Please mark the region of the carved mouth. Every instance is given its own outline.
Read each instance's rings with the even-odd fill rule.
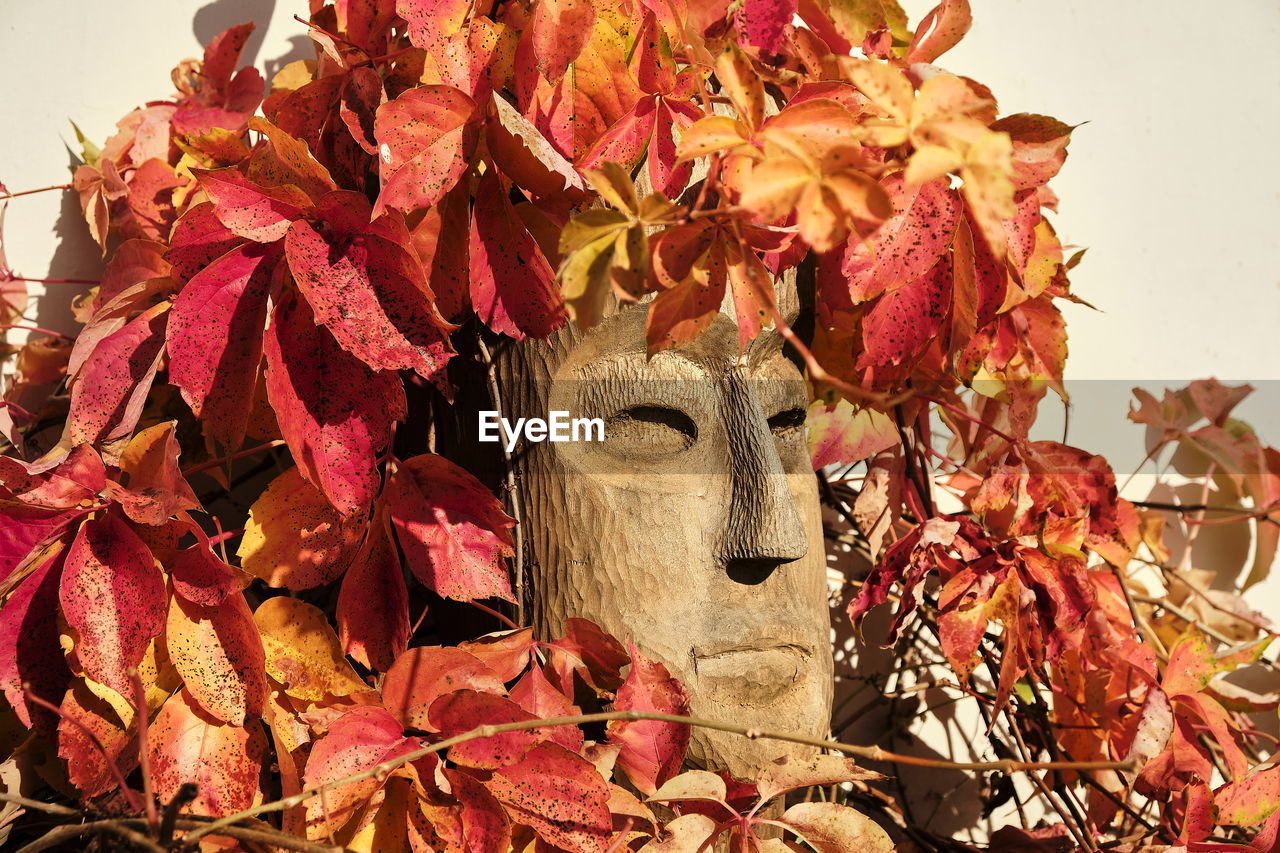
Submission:
[[[738,643],[691,650],[694,668],[698,681],[716,694],[718,699],[748,706],[773,702],[806,679],[808,663],[813,653],[812,646],[793,643],[771,643],[749,644]]]

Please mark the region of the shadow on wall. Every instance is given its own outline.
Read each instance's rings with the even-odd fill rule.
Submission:
[[[241,65],[256,65],[263,73],[268,84],[281,68],[293,61],[314,58],[313,43],[304,33],[288,37],[289,49],[279,56],[259,60],[258,55],[274,17],[276,0],[215,0],[197,11],[193,20],[193,33],[202,45],[230,27],[251,21],[257,25],[246,44],[241,60]],[[297,5],[300,14],[306,11],[303,4],[295,1],[288,6]],[[297,24],[298,31],[303,31],[303,24]]]
[[[51,279],[72,279],[96,281],[101,278],[104,262],[100,248],[91,237],[87,228],[76,191],[70,189],[62,191],[58,217],[52,229],[56,239],[56,247],[49,261],[47,276]],[[73,335],[79,329],[71,314],[71,304],[74,298],[86,289],[86,285],[55,283],[46,284],[44,294],[35,300],[35,325]],[[67,147],[67,181],[81,162],[80,157]]]

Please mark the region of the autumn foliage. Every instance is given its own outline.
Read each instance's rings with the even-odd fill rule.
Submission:
[[[580,619],[555,639],[516,623],[515,521],[479,474],[395,431],[417,401],[444,412],[460,390],[459,354],[494,336],[543,338],[570,320],[589,327],[615,302],[646,301],[649,351],[685,345],[707,328],[731,292],[742,344],[778,327],[808,368],[810,445],[842,534],[875,562],[841,604],[856,623],[889,601],[891,633],[866,640],[936,648],[954,686],[981,710],[995,758],[1027,763],[1046,818],[997,832],[992,849],[1277,850],[1280,772],[1268,759],[1276,741],[1255,720],[1278,702],[1222,676],[1264,667],[1270,624],[1190,564],[1190,545],[1204,523],[1237,523],[1255,533],[1247,586],[1270,571],[1280,528],[1280,456],[1230,413],[1248,390],[1204,381],[1158,399],[1142,391],[1129,418],[1147,427],[1152,458],[1169,446],[1202,460],[1197,481],[1218,504],[1139,506],[1121,498],[1109,464],[1086,450],[1028,437],[1042,398],[1064,389],[1069,258],[1048,217],[1072,128],[1045,115],[1001,115],[987,86],[934,65],[971,27],[967,1],[944,0],[913,32],[894,0],[871,2],[312,0],[307,28],[316,58],[287,65],[268,83],[239,59],[253,25],[232,28],[173,70],[174,97],[132,110],[100,147],[86,140],[72,186],[107,263],[101,281],[74,299],[79,335],[15,346],[0,415],[0,683],[5,695],[3,777],[10,794],[80,803],[118,843],[272,846],[284,833],[318,849],[576,853],[697,851],[721,838],[743,851],[817,850],[951,849],[911,820],[876,774],[838,756],[781,764],[748,781],[681,767],[690,734],[687,694],[662,665]],[[778,308],[774,281],[791,274],[813,298],[812,331],[791,330]],[[20,328],[26,289],[0,256],[0,322]],[[466,613],[512,622],[506,630],[468,638]],[[1037,762],[1102,763],[1107,769],[1036,768]]]

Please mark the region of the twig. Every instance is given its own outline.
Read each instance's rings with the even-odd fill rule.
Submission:
[[[76,726],[102,756],[104,761],[130,808],[135,811],[141,811],[144,805],[137,800],[135,792],[129,788],[117,764],[94,733],[78,719],[34,693],[29,682],[22,685],[27,700],[33,702]]]
[[[40,188],[4,194],[0,194],[0,200],[4,200],[50,191],[55,191],[71,189],[73,184],[67,184],[53,185]]]
[[[185,478],[194,474],[203,472],[240,459],[286,444],[285,440],[277,439],[216,459],[206,461],[185,469],[181,472]]]
[[[71,336],[50,329],[32,325],[22,324],[0,324],[0,331],[15,330],[32,332],[58,338],[69,341],[75,340]]]
[[[0,791],[0,801],[13,803],[28,808],[51,814],[63,816],[72,816],[81,814],[77,810],[67,806],[34,800],[4,791]]]
[[[145,803],[145,811],[149,831],[152,837],[159,837],[160,819],[157,807],[150,762],[149,728],[148,711],[145,688],[136,668],[130,668],[129,675],[134,695],[135,715],[138,725],[138,753]]]
[[[165,853],[164,849],[153,842],[127,828],[120,819],[107,819],[72,825],[65,825],[54,828],[41,837],[19,849],[16,853],[35,853],[55,847],[70,839],[89,834],[104,832],[110,832],[127,837],[142,848],[155,853]]]
[[[286,810],[302,803],[321,792],[370,778],[384,779],[397,768],[465,742],[509,732],[566,725],[579,725],[615,721],[656,721],[682,724],[737,734],[753,740],[765,739],[796,743],[882,762],[960,771],[996,771],[1006,773],[1054,770],[1094,771],[1109,770],[1133,771],[1133,762],[1098,761],[1084,762],[1033,762],[1008,759],[988,762],[954,762],[893,753],[874,746],[856,745],[672,714],[645,711],[625,710],[554,718],[525,720],[493,725],[486,725],[399,756],[347,777],[309,788],[295,795],[259,805],[220,819],[187,833],[181,840],[184,845],[192,845],[204,836],[258,815]]]

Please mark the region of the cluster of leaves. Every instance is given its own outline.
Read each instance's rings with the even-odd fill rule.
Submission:
[[[392,453],[411,390],[445,402],[455,395],[454,356],[478,335],[544,338],[570,319],[590,327],[616,302],[646,301],[649,351],[684,345],[708,327],[730,295],[743,345],[774,325],[803,357],[815,393],[809,421],[815,468],[866,461],[859,493],[836,480],[827,491],[877,565],[848,609],[854,620],[894,597],[896,639],[933,631],[946,662],[992,724],[1003,719],[1022,760],[1129,762],[1130,771],[1036,776],[1061,824],[1000,833],[1007,850],[1067,842],[1136,850],[1155,842],[1218,850],[1226,837],[1268,851],[1280,826],[1280,780],[1244,713],[1276,706],[1218,677],[1260,660],[1268,629],[1183,566],[1169,566],[1160,510],[1123,501],[1104,459],[1028,435],[1047,390],[1063,395],[1069,260],[1047,217],[1072,128],[1045,115],[1000,116],[989,88],[933,65],[971,26],[967,2],[944,0],[913,33],[895,2],[567,0],[473,3],[468,0],[313,0],[307,25],[317,58],[286,65],[269,84],[238,62],[252,26],[233,27],[173,72],[177,96],[132,111],[101,148],[86,141],[74,182],[90,232],[108,257],[103,279],[73,305],[83,327],[72,345],[37,339],[18,350],[0,421],[12,454],[0,460],[0,685],[23,734],[11,760],[107,811],[141,812],[133,778],[195,815],[234,816],[279,796],[280,831],[359,849],[692,852],[724,837],[745,851],[890,849],[881,831],[852,809],[826,801],[760,810],[797,787],[871,781],[843,759],[781,765],[748,782],[681,768],[689,728],[673,721],[613,719],[605,729],[535,723],[609,708],[683,715],[688,700],[664,667],[580,621],[560,640],[536,643],[526,627],[450,645],[416,645],[410,602],[418,591],[488,609],[515,601],[513,521],[482,481],[433,451],[399,459]],[[1235,497],[1258,534],[1251,580],[1262,578],[1276,553],[1280,457],[1228,415],[1242,393],[1210,382],[1143,404],[1131,417],[1211,462],[1205,478]],[[238,518],[203,511],[231,494],[233,462],[281,449],[288,458]],[[813,335],[798,336],[779,313],[774,281],[792,276],[813,296]],[[26,293],[0,256],[0,320],[20,318]],[[1150,596],[1131,572],[1145,561],[1159,567],[1171,599]],[[267,826],[239,821],[218,828],[231,835]],[[478,724],[516,728],[469,738]]]

